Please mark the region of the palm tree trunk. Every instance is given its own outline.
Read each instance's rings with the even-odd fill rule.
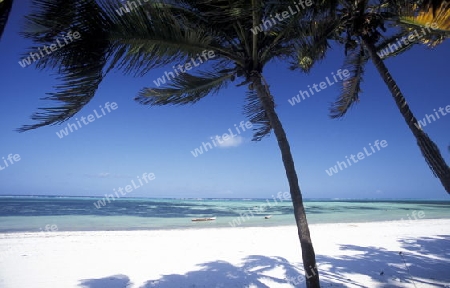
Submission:
[[[0,0],[0,40],[6,26],[9,15],[12,8],[13,2],[13,0],[6,0],[2,1]]]
[[[273,100],[266,83],[263,84],[263,80],[262,75],[258,72],[253,72],[250,79],[266,112],[277,139],[279,148],[281,149],[282,158],[289,184],[291,198],[293,203],[294,211],[302,253],[303,265],[305,272],[306,287],[311,288],[320,288],[319,276],[316,264],[315,254],[311,239],[302,197],[292,155],[290,150],[290,146],[287,139],[286,134],[276,113]]]
[[[388,87],[400,111],[406,122],[416,139],[423,156],[435,176],[439,178],[446,191],[450,194],[450,169],[441,155],[438,147],[421,128],[409,107],[402,93],[392,77],[384,63],[376,52],[375,46],[368,35],[364,35],[362,38],[364,45],[367,49],[372,60],[380,75]]]

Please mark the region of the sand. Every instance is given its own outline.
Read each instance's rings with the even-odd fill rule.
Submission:
[[[33,233],[10,233],[0,234],[0,288],[63,288],[78,287],[97,288],[202,287],[208,288],[219,287],[304,287],[300,248],[295,226],[261,228],[216,228],[179,230],[66,232],[62,231]],[[450,287],[450,220],[413,220],[409,221],[309,225],[316,254],[323,287]]]

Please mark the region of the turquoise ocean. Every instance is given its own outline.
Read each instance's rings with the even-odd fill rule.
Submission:
[[[259,227],[289,225],[295,225],[291,200],[267,199],[160,199],[138,198],[121,198],[105,202],[104,207],[98,202],[102,198],[85,197],[28,196],[0,196],[0,233],[13,232],[87,231],[178,229],[233,227]],[[390,221],[413,221],[417,219],[450,219],[450,201],[426,200],[376,200],[306,199],[304,203],[306,210],[309,224]],[[191,218],[216,217],[216,221],[198,222],[192,222]],[[264,218],[271,215],[270,219]]]

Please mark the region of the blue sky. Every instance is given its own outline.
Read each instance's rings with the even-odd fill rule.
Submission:
[[[155,179],[126,195],[132,197],[269,197],[279,191],[289,191],[278,147],[273,134],[259,142],[251,142],[251,131],[241,132],[241,142],[232,147],[216,147],[195,158],[191,152],[216,135],[221,135],[246,120],[242,112],[246,88],[230,86],[217,95],[209,97],[192,106],[172,106],[151,108],[137,103],[132,99],[143,86],[154,86],[153,81],[167,69],[155,69],[143,78],[124,77],[119,71],[110,74],[101,85],[94,99],[75,116],[86,117],[107,102],[117,102],[116,109],[62,138],[55,134],[76,120],[72,119],[59,126],[50,126],[23,133],[14,132],[21,125],[34,123],[28,118],[39,107],[47,107],[46,102],[41,100],[58,82],[52,71],[38,71],[33,64],[23,69],[18,63],[31,43],[18,35],[30,1],[16,1],[13,11],[0,44],[0,76],[1,98],[0,129],[2,140],[0,144],[0,166],[5,167],[2,157],[19,153],[21,160],[0,171],[0,195],[48,195],[101,196],[125,185],[145,173],[154,173]],[[307,198],[448,198],[438,179],[433,176],[387,89],[371,63],[367,66],[360,103],[342,120],[331,120],[328,115],[329,104],[339,95],[338,85],[331,86],[293,106],[287,102],[300,91],[319,83],[343,66],[343,48],[333,47],[325,60],[314,68],[309,75],[289,71],[284,63],[272,63],[266,67],[264,73],[276,101],[277,111],[287,133],[291,146],[303,195]],[[450,65],[449,51],[450,45],[448,41],[433,50],[418,46],[386,63],[417,117],[422,119],[436,109],[450,105],[448,98],[448,80],[443,75]],[[450,116],[444,116],[423,128],[441,149],[445,160],[450,164],[450,154],[447,147],[450,143]],[[351,155],[370,148],[376,140],[386,140],[388,146],[330,177],[325,171]]]

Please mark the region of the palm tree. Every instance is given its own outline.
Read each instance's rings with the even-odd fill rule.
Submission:
[[[313,53],[310,44],[314,38],[329,34],[336,24],[331,21],[324,24],[309,21],[312,16],[331,15],[337,2],[328,0],[316,1],[314,6],[297,9],[297,1],[232,0],[192,0],[178,1],[164,0],[145,3],[120,17],[113,6],[105,0],[94,1],[64,0],[33,0],[35,11],[28,16],[27,29],[23,32],[24,36],[33,40],[38,45],[50,44],[67,31],[79,31],[82,38],[37,61],[37,68],[57,68],[64,83],[45,99],[60,102],[57,107],[43,108],[31,118],[40,122],[20,128],[21,132],[49,125],[62,123],[72,117],[94,97],[97,87],[109,71],[116,68],[127,74],[144,77],[152,68],[188,62],[205,51],[213,51],[215,56],[212,60],[196,69],[196,73],[181,73],[164,87],[142,89],[136,98],[139,103],[152,106],[193,104],[209,95],[217,93],[237,79],[241,80],[238,85],[248,85],[244,113],[255,126],[253,141],[260,141],[273,130],[279,146],[289,185],[301,248],[307,287],[320,287],[315,256],[293,158],[287,136],[276,112],[274,98],[263,75],[263,68],[274,59],[290,60],[294,67],[304,66],[311,67],[315,61],[324,57],[328,47],[325,43]],[[290,5],[297,12],[279,20]],[[308,61],[304,61],[304,55],[308,55]]]
[[[0,0],[0,40],[1,38],[5,27],[11,10],[13,2],[13,0]]]
[[[359,101],[360,86],[364,70],[364,66],[370,58],[392,95],[399,110],[415,138],[424,158],[434,175],[439,178],[446,191],[450,194],[450,169],[443,158],[437,146],[421,128],[409,107],[404,96],[383,61],[386,57],[396,55],[410,48],[415,43],[410,43],[381,58],[378,51],[383,51],[388,46],[411,33],[411,24],[418,26],[432,24],[424,21],[429,19],[433,13],[433,9],[430,5],[424,6],[419,6],[409,1],[392,1],[386,0],[371,6],[368,0],[342,0],[342,8],[339,15],[340,23],[337,29],[337,34],[341,36],[340,41],[345,44],[346,59],[345,64],[351,72],[351,77],[342,83],[342,92],[331,108],[330,117],[339,118],[345,115],[352,105]],[[423,38],[422,42],[427,43],[431,46],[439,44],[449,35],[447,31],[439,29],[434,31],[428,29],[429,33]],[[389,37],[383,37],[381,33],[387,31],[385,27],[387,20],[409,21],[410,26],[399,26],[400,31]],[[438,25],[448,24],[449,19],[439,15],[449,15],[444,2],[437,10]],[[416,14],[418,9],[423,13]],[[415,9],[411,7],[420,7]]]
[[[421,6],[413,4],[402,6],[399,12],[399,22],[409,30],[421,28],[426,28],[431,23],[435,23],[435,32],[427,34],[420,42],[429,46],[434,47],[442,43],[444,40],[450,36],[450,2],[440,0],[439,3],[433,3],[435,6],[431,4],[421,5]]]

